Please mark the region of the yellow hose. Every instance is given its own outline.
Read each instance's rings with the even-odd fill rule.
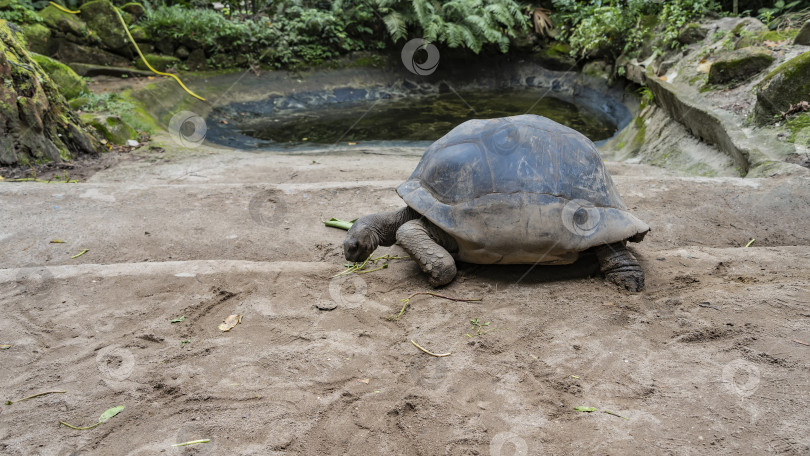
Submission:
[[[180,79],[176,75],[155,70],[145,58],[130,32],[127,25],[118,11],[114,6],[114,10],[128,37],[138,53],[141,59],[150,70],[156,74],[174,78],[185,91],[192,96],[202,101],[206,101],[205,99],[199,96],[186,87]],[[62,11],[72,14],[78,14],[81,12],[68,10],[52,1],[49,3]]]
[[[64,12],[72,14],[78,14],[81,12],[79,11],[72,11],[67,9],[56,3],[52,1],[48,2],[55,7],[59,9]]]

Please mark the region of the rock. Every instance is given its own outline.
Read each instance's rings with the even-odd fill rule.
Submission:
[[[773,52],[765,48],[759,47],[749,47],[730,52],[722,56],[713,62],[709,70],[708,81],[711,84],[724,84],[733,81],[743,81],[760,72],[772,64],[774,60]]]
[[[109,76],[120,77],[124,76],[129,77],[146,77],[155,75],[150,71],[144,71],[131,68],[106,66],[97,65],[82,63],[70,63],[68,66],[81,76],[87,77],[102,76],[100,75]]]
[[[0,115],[0,164],[6,165],[23,164],[55,160],[68,160],[82,153],[97,153],[101,147],[98,141],[85,131],[83,123],[70,108],[53,80],[14,36],[7,22],[0,19]]]
[[[94,0],[81,5],[81,17],[86,23],[88,28],[98,37],[100,46],[105,49],[109,50],[129,58],[132,58],[134,54],[130,44],[116,13],[115,8],[109,0]]]
[[[47,27],[41,24],[26,24],[22,26],[23,35],[25,36],[29,50],[40,54],[44,54],[48,53],[51,35],[51,30]]]
[[[738,39],[735,43],[735,49],[739,49],[751,46],[760,45],[768,41],[775,43],[790,42],[794,37],[795,30],[788,29],[786,30],[763,31],[752,34],[745,34]]]
[[[162,40],[155,43],[156,49],[161,53],[165,55],[174,55],[175,46],[171,41],[167,40]]]
[[[796,45],[801,45],[810,46],[810,20],[807,20],[802,27],[794,39],[793,44]]]
[[[179,46],[181,47],[178,47],[174,54],[174,55],[180,59],[185,60],[189,57],[190,53],[188,49],[183,46]]]
[[[141,46],[143,45],[141,43],[149,42],[150,39],[146,31],[142,27],[138,26],[135,26],[130,29],[130,33],[135,41]]]
[[[77,97],[83,93],[88,91],[87,83],[68,66],[49,57],[31,52],[32,59],[49,75],[65,98],[69,100]]]
[[[134,22],[138,21],[145,13],[145,9],[142,4],[133,2],[134,3],[128,3],[120,7],[120,9],[125,12],[131,15]]]
[[[751,17],[740,18],[739,22],[729,31],[734,35],[739,36],[744,32],[754,33],[759,32],[763,32],[768,31],[768,28],[760,21],[755,18]]]
[[[582,69],[582,73],[587,75],[606,80],[608,80],[610,76],[610,65],[604,61],[596,60],[597,61],[592,61],[585,64]]]
[[[165,71],[169,68],[177,65],[182,62],[177,57],[154,54],[146,54],[144,57],[148,60],[149,64],[158,71]],[[139,70],[149,70],[139,57],[135,65]]]
[[[704,40],[708,33],[708,30],[697,23],[690,23],[685,26],[680,32],[677,39],[681,43],[687,45],[692,44]]]
[[[201,48],[197,48],[192,51],[189,55],[187,61],[186,59],[186,64],[190,70],[197,71],[202,71],[207,69],[205,53]]]
[[[54,29],[63,33],[69,33],[79,37],[86,37],[87,31],[85,23],[80,20],[77,15],[66,13],[50,5],[38,13],[49,28]]]
[[[810,100],[810,51],[807,51],[782,64],[772,71],[758,84],[756,94],[756,104],[754,110],[754,120],[759,126],[774,122],[776,116],[789,109],[790,105],[803,101]]]
[[[129,60],[116,54],[92,47],[76,44],[64,40],[57,41],[55,50],[51,55],[61,61],[67,63],[81,63],[96,64],[110,66],[127,66],[130,62]]]
[[[577,60],[570,55],[570,46],[563,43],[552,43],[551,45],[537,52],[533,56],[535,61],[545,68],[556,71],[569,71],[577,67]]]
[[[84,121],[93,128],[103,137],[109,142],[118,145],[126,145],[129,140],[137,137],[138,133],[118,116],[106,115],[99,115],[87,114],[81,116]]]

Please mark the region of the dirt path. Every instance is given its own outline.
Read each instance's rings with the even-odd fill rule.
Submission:
[[[465,267],[443,294],[484,300],[462,304],[420,295],[399,321],[387,321],[409,294],[430,289],[412,261],[398,260],[378,272],[347,278],[330,278],[343,269],[342,231],[324,227],[320,221],[333,216],[349,218],[402,205],[393,189],[418,163],[418,150],[359,149],[349,153],[275,156],[201,149],[185,151],[138,153],[78,185],[0,183],[0,301],[5,311],[0,323],[0,359],[0,399],[17,399],[48,390],[67,391],[0,407],[0,454],[83,454],[412,454],[416,455],[611,454],[761,454],[810,455],[810,347],[793,340],[810,343],[810,202],[810,179],[683,178],[645,165],[608,165],[628,206],[654,230],[635,250],[647,273],[647,290],[630,296],[600,279],[591,258],[570,267]],[[89,431],[74,431],[58,424],[90,425],[103,411],[118,404],[127,407],[118,417]],[[232,313],[245,316],[234,330],[222,334],[216,326]],[[433,358],[414,348],[411,339],[436,352],[453,352],[449,357]],[[477,335],[469,320],[490,321],[487,334]],[[211,443],[176,449],[171,444],[209,438]],[[597,407],[595,414],[574,411],[577,406]],[[396,246],[378,252],[403,254]]]

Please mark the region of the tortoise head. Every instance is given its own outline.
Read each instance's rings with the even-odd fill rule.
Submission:
[[[345,257],[348,261],[357,262],[363,261],[370,256],[379,244],[376,233],[367,223],[363,223],[362,218],[354,223],[348,232],[343,244]]]

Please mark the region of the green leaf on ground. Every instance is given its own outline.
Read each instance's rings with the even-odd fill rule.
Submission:
[[[99,423],[104,423],[108,421],[115,416],[124,410],[125,406],[118,406],[109,409],[102,414],[99,419]]]
[[[589,413],[597,411],[597,408],[594,407],[578,406],[573,408],[575,409],[573,410],[580,412],[584,412]]]
[[[336,218],[332,218],[329,220],[324,222],[325,226],[330,227],[341,228],[339,229],[349,230],[353,224],[357,220],[347,221],[341,220]]]

